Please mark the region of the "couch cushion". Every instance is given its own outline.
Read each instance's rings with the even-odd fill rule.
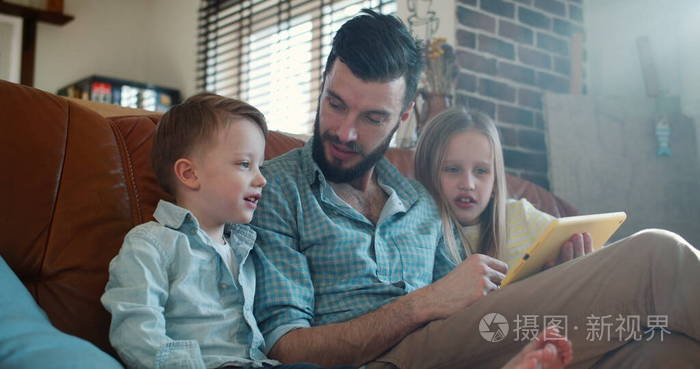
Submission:
[[[80,369],[85,368],[122,368],[120,364],[110,356],[100,350],[92,344],[79,338],[65,334],[52,326],[45,314],[39,307],[25,288],[1,256],[0,259],[0,328],[0,367],[17,369],[28,368],[34,369],[43,367]]]
[[[121,154],[122,164],[124,171],[126,187],[129,192],[129,198],[133,224],[135,226],[142,223],[153,220],[153,214],[161,198],[174,203],[174,198],[163,190],[158,183],[150,161],[154,132],[161,115],[153,115],[145,116],[136,115],[107,118],[115,130],[115,137]]]
[[[0,148],[2,171],[7,178],[0,182],[0,195],[4,216],[0,218],[0,254],[29,290],[37,303],[47,314],[53,325],[64,332],[88,340],[104,350],[112,351],[108,341],[109,315],[99,301],[108,277],[107,265],[117,252],[126,233],[134,225],[119,147],[116,140],[114,129],[107,120],[95,113],[59,97],[33,88],[0,81],[0,109],[4,140]]]
[[[548,213],[556,217],[561,217],[574,216],[579,214],[576,208],[567,202],[559,198],[552,193],[537,185],[524,179],[507,174],[507,187],[509,196],[516,199],[525,198],[538,209]]]
[[[269,160],[281,155],[293,149],[305,146],[305,142],[299,139],[277,131],[270,131],[266,139],[265,160]]]

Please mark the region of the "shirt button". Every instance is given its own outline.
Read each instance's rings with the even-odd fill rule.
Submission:
[[[227,284],[223,283],[221,283],[220,286],[221,289],[225,289],[229,286]]]

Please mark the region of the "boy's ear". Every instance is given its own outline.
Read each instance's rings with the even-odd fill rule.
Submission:
[[[197,190],[200,186],[196,172],[194,163],[190,159],[184,158],[179,158],[174,164],[174,171],[176,179],[183,185],[187,188],[191,190]]]

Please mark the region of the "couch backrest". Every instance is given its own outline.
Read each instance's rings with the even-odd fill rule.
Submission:
[[[0,80],[0,114],[4,141],[0,148],[4,177],[0,185],[3,209],[0,219],[0,254],[24,284],[55,326],[64,332],[87,339],[111,354],[115,354],[108,341],[109,316],[99,301],[108,277],[108,263],[117,254],[126,233],[134,226],[150,220],[159,198],[171,199],[158,185],[150,165],[151,138],[160,115],[138,115],[106,118],[76,102],[35,89]],[[268,138],[265,158],[271,158],[303,145],[303,141],[273,131]]]
[[[109,316],[99,301],[108,277],[108,264],[118,251],[125,234],[134,226],[152,219],[152,215],[159,198],[170,198],[158,185],[150,165],[151,138],[159,115],[138,115],[106,118],[72,101],[35,89],[0,80],[0,123],[3,129],[1,149],[3,179],[0,183],[3,211],[0,217],[0,254],[23,282],[56,327],[63,331],[89,340],[105,351],[115,354],[108,341]],[[271,158],[303,145],[303,141],[272,131],[266,145],[266,158]],[[393,149],[386,155],[405,174],[413,178],[413,151]],[[552,196],[546,190],[539,188],[542,194]]]
[[[55,326],[65,332],[87,339],[103,349],[112,352],[107,339],[109,316],[99,303],[107,278],[107,265],[120,247],[123,235],[136,223],[130,185],[126,178],[122,141],[115,125],[93,112],[54,95],[0,80],[0,112],[3,130],[3,143],[0,147],[0,155],[5,158],[2,162],[3,179],[0,186],[3,208],[0,224],[0,253],[23,282]]]

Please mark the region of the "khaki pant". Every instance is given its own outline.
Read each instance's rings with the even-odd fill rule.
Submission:
[[[524,346],[532,335],[528,328],[542,328],[546,317],[565,317],[564,332],[573,343],[574,359],[571,368],[636,368],[640,367],[657,368],[673,359],[673,363],[664,367],[681,367],[685,361],[689,367],[700,367],[700,263],[700,253],[679,236],[668,231],[648,230],[640,232],[588,256],[563,264],[494,292],[447,319],[432,322],[409,335],[393,348],[368,365],[368,369],[397,367],[402,369],[455,368],[497,368],[502,366]],[[503,315],[509,331],[500,342],[488,342],[479,331],[481,318],[490,313]],[[623,322],[629,322],[633,328],[637,320],[641,327],[640,338],[635,338]],[[488,339],[495,325],[481,324]],[[647,332],[647,322],[661,328]]]

